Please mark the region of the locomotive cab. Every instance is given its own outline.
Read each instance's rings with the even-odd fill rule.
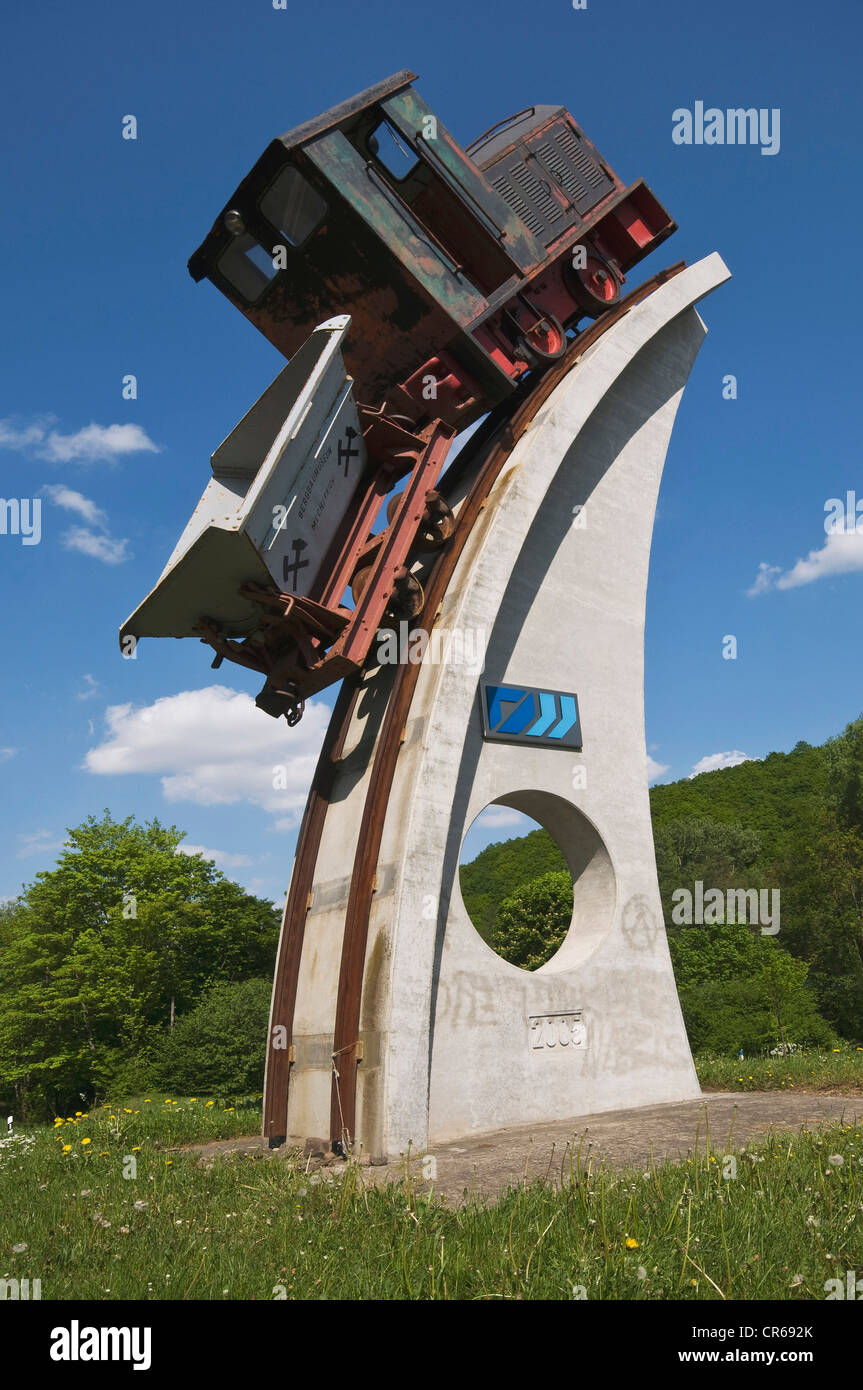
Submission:
[[[626,189],[563,107],[534,107],[509,118],[464,151],[412,88],[415,75],[405,70],[273,141],[232,196],[188,266],[195,280],[208,277],[289,359],[317,324],[348,309],[354,322],[344,356],[360,401],[422,425],[437,417],[460,429],[506,397],[524,371],[559,356],[579,319],[601,313],[616,301],[625,272],[674,230],[674,223],[642,181]]]

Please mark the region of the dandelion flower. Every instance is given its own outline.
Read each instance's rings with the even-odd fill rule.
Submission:
[[[62,1153],[66,1153],[70,1152],[72,1147],[70,1143],[63,1146]]]
[[[82,1146],[85,1145],[89,1145],[92,1141],[88,1138],[85,1138],[81,1140]]]
[[[639,1243],[635,1239],[631,1237],[627,1237],[625,1241],[625,1245],[627,1249],[634,1249],[639,1248]]]

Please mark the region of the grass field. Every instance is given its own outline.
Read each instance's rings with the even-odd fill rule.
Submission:
[[[541,1183],[510,1191],[495,1206],[448,1207],[411,1181],[411,1174],[384,1188],[369,1187],[365,1170],[353,1165],[311,1173],[297,1159],[227,1156],[206,1167],[173,1145],[260,1131],[260,1110],[207,1097],[169,1098],[151,1095],[18,1133],[0,1143],[0,1278],[41,1279],[42,1299],[573,1299],[715,1300],[744,1298],[825,1299],[825,1282],[863,1268],[863,1134],[851,1125],[770,1138],[757,1149],[726,1157],[703,1137],[699,1154],[687,1163],[621,1171],[590,1170],[575,1155],[556,1176],[562,1189]]]
[[[863,1048],[846,1045],[828,1051],[804,1050],[780,1057],[767,1056],[739,1059],[735,1057],[700,1054],[695,1059],[700,1082],[704,1090],[759,1091],[787,1089],[845,1094],[863,1094]]]

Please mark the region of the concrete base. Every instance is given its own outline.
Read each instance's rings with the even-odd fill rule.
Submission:
[[[469,649],[474,634],[486,634],[485,679],[577,693],[584,751],[483,741],[479,713],[477,668],[466,661],[423,662],[389,803],[366,953],[356,1138],[368,1154],[389,1155],[503,1127],[698,1097],[700,1093],[684,1030],[662,921],[649,809],[643,710],[643,625],[654,511],[668,442],[681,394],[706,330],[693,305],[729,277],[720,256],[712,255],[666,283],[609,330],[569,372],[516,446],[460,559],[437,623]],[[289,1115],[291,1137],[328,1134],[333,1016],[349,871],[388,672],[372,674],[357,713],[322,841],[299,983]],[[560,950],[540,971],[530,974],[503,961],[480,938],[467,916],[457,883],[461,842],[475,816],[491,801],[522,810],[547,826],[562,847],[574,879],[573,923]]]

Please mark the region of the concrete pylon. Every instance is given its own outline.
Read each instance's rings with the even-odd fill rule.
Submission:
[[[680,1011],[661,913],[649,809],[643,703],[643,628],[653,518],[668,442],[681,396],[706,330],[694,306],[730,275],[715,253],[669,280],[621,318],[572,367],[513,450],[459,559],[435,628],[454,637],[449,660],[423,660],[386,811],[365,957],[355,1138],[371,1156],[392,1156],[468,1134],[604,1110],[684,1100],[700,1094]],[[333,1022],[350,866],[380,724],[375,682],[385,689],[384,671],[370,676],[344,746],[320,845],[297,988],[287,1138],[328,1135]],[[476,933],[460,896],[458,870],[461,843],[476,814],[492,802],[526,812],[548,828],[564,852],[574,879],[573,923],[558,953],[536,973],[525,972],[498,957]],[[478,633],[485,638],[485,683],[577,694],[582,750],[484,738],[477,666],[466,658]]]

